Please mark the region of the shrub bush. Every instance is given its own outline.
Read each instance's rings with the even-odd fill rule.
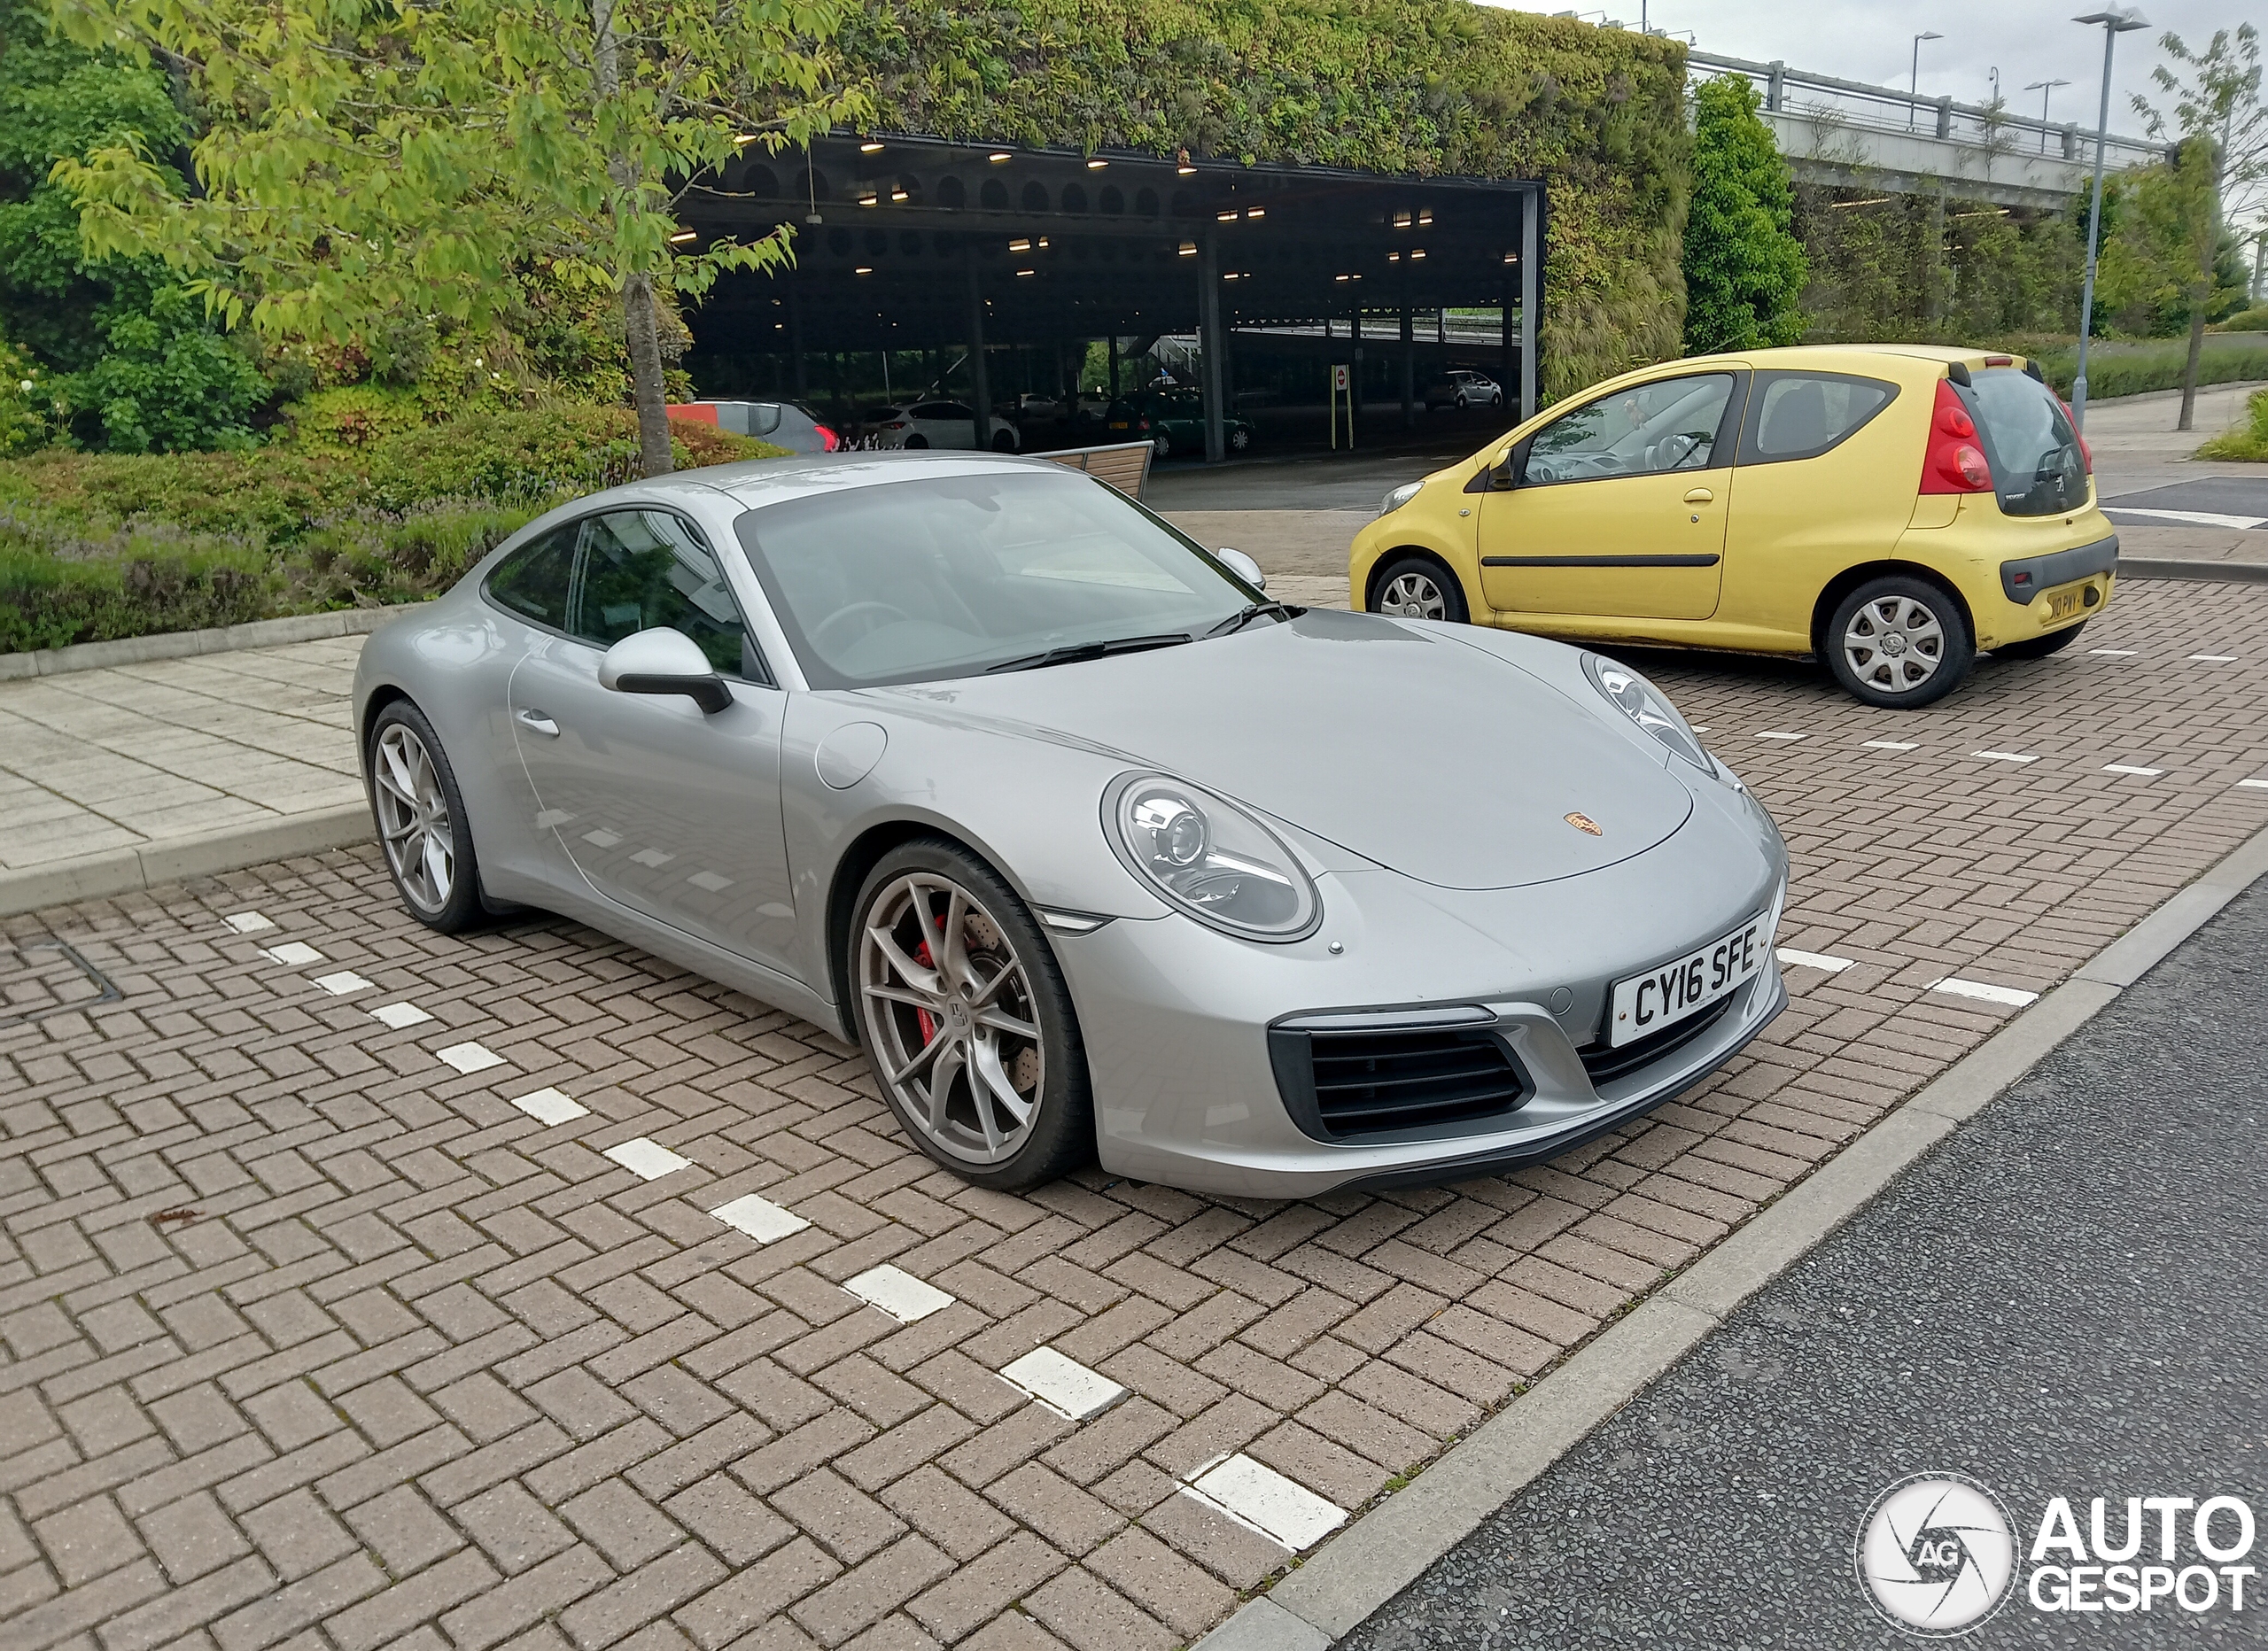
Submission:
[[[2222,332],[2268,332],[2268,305],[2259,305],[2240,312],[2218,323],[2212,330]]]
[[[47,448],[0,464],[0,653],[231,624],[265,616],[423,600],[448,589],[473,562],[531,517],[563,500],[629,478],[637,469],[636,418],[628,409],[581,407],[529,410],[381,432],[355,452],[341,436],[352,403],[328,403],[328,432],[311,447],[301,440],[258,451],[167,454],[93,454]],[[780,454],[782,449],[697,423],[674,422],[672,435],[680,469]]]
[[[2090,403],[2117,396],[2177,388],[2181,384],[2186,353],[2186,339],[2172,338],[2162,340],[2096,341],[2090,347],[2088,368]],[[2207,337],[2201,360],[2199,382],[2202,386],[2268,378],[2268,340],[2251,335]],[[2037,360],[2047,381],[2064,397],[2070,397],[2076,369],[2076,341],[2000,338],[1994,343]]]
[[[2255,392],[2248,400],[2249,422],[2226,431],[2199,447],[2196,456],[2202,459],[2268,462],[2268,390]]]

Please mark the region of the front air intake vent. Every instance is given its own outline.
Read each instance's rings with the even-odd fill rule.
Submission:
[[[1469,1026],[1426,1026],[1337,1030],[1272,1029],[1269,1035],[1271,1057],[1287,1109],[1304,1131],[1318,1139],[1340,1142],[1454,1130],[1455,1127],[1512,1112],[1528,1097],[1532,1089],[1502,1037],[1490,1028]]]

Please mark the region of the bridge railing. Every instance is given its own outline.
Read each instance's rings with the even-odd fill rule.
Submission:
[[[1940,97],[1931,97],[1790,68],[1783,61],[1759,62],[1693,50],[1687,56],[1690,68],[1742,74],[1759,86],[1768,111],[1822,116],[1863,129],[1915,133],[2008,153],[2046,154],[2072,163],[2093,163],[2093,131],[2077,123],[2044,121],[2004,106],[1998,110]],[[2166,154],[2165,144],[2113,134],[2106,141],[2106,161],[2112,169],[2155,161]]]

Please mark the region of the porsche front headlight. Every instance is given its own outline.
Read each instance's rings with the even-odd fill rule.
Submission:
[[[1292,851],[1249,811],[1189,783],[1153,773],[1128,775],[1114,782],[1103,797],[1105,833],[1124,864],[1171,905],[1210,926],[1247,937],[1275,942],[1298,939],[1311,932],[1320,918],[1319,901],[1314,887]]]
[[[1666,748],[1713,775],[1720,771],[1687,722],[1651,683],[1627,667],[1588,652],[1581,656],[1585,670],[1599,691],[1610,702]]]
[[[1379,514],[1382,516],[1392,513],[1405,505],[1417,496],[1423,485],[1422,481],[1406,484],[1389,492],[1383,498]]]

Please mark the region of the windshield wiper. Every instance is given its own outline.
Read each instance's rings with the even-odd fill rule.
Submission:
[[[1184,632],[1092,641],[1064,646],[998,663],[986,668],[987,674],[1031,669],[1100,658],[1111,655],[1139,651],[1189,643],[1193,639]]]
[[[1247,605],[1240,612],[1216,624],[1207,632],[1208,637],[1236,633],[1254,619],[1263,616],[1271,616],[1285,621],[1294,618],[1302,611],[1272,600]]]

